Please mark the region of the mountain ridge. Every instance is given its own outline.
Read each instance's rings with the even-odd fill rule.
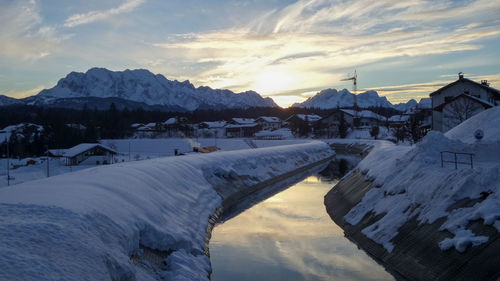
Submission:
[[[36,95],[20,100],[29,105],[48,106],[60,103],[61,98],[67,101],[77,100],[80,104],[87,98],[92,99],[95,103],[97,98],[113,98],[140,104],[144,104],[148,107],[164,107],[168,109],[191,111],[199,109],[226,109],[260,107],[278,107],[271,98],[264,98],[254,91],[249,91],[237,93],[224,89],[215,89],[205,86],[196,87],[187,80],[182,82],[167,79],[162,74],[155,74],[145,69],[114,71],[103,68],[92,68],[85,72],[72,72],[60,79],[54,87],[43,90]]]
[[[291,107],[306,108],[332,109],[337,108],[352,108],[354,105],[354,95],[346,89],[338,90],[329,88],[320,91],[305,101],[300,103],[294,103]],[[399,111],[405,112],[418,105],[417,101],[412,99],[405,103],[393,104],[383,96],[379,96],[377,92],[373,90],[370,90],[356,95],[358,108],[382,107],[395,109]]]

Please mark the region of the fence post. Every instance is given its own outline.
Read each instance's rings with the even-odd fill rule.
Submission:
[[[454,153],[455,165],[455,169],[458,169],[457,157],[457,153]]]
[[[441,167],[444,167],[443,158],[443,153],[441,150],[440,154],[441,158]]]
[[[470,156],[471,166],[472,169],[473,167],[473,155],[472,154],[468,155]]]

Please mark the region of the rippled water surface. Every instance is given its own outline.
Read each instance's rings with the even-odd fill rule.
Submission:
[[[285,280],[289,281],[296,280],[394,280],[393,277],[354,244],[344,237],[342,229],[333,222],[326,212],[323,202],[324,196],[336,182],[321,182],[317,177],[310,177],[263,201],[214,228],[210,245],[210,251],[213,270],[212,281],[235,280]]]

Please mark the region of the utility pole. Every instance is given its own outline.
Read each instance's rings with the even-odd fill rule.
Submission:
[[[10,139],[8,138],[6,138],[7,153],[7,186],[10,186],[10,180],[15,178],[11,178],[10,175],[10,152],[9,147]],[[0,133],[7,133],[7,131],[2,130]]]
[[[129,140],[128,146],[128,150],[129,162],[131,161],[131,141]]]
[[[48,146],[44,146],[46,147],[46,159],[47,163],[46,172],[48,178],[50,176],[49,169],[49,153]]]
[[[10,157],[9,144],[10,140],[8,141],[7,142],[7,186],[10,186]]]

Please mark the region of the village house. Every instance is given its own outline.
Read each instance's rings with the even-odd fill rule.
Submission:
[[[431,93],[430,96],[432,100],[432,130],[445,132],[451,128],[459,124],[468,118],[492,106],[497,106],[500,102],[500,91],[491,87],[487,81],[483,79],[480,84],[464,77],[462,73],[459,73],[459,79]]]
[[[313,114],[294,114],[285,120],[288,128],[296,135],[305,136],[310,133],[314,131],[314,128],[322,118],[321,116]]]
[[[68,166],[83,165],[92,165],[109,164],[114,163],[114,156],[118,153],[111,148],[101,144],[97,143],[83,143],[68,149],[50,149],[48,152],[49,156],[52,157],[62,158],[64,164]]]
[[[397,114],[399,115],[394,115],[388,118],[387,121],[387,125],[390,127],[400,127],[408,124],[410,120],[410,115],[406,114]]]
[[[227,123],[234,125],[242,125],[255,124],[256,120],[252,118],[233,118]]]
[[[161,124],[163,128],[162,132],[165,132],[166,136],[171,137],[192,137],[194,134],[194,130],[188,119],[185,117],[172,117]]]
[[[335,110],[334,112],[327,116],[321,119],[317,124],[315,131],[315,135],[319,136],[323,136],[329,138],[334,138],[339,136],[339,128],[341,121],[342,115],[342,111],[338,110]]]
[[[261,130],[261,126],[259,124],[255,123],[252,123],[248,124],[230,124],[225,126],[225,133],[226,137],[230,138],[239,137],[254,137],[256,132],[257,133]]]
[[[205,121],[198,124],[197,129],[197,133],[195,134],[199,137],[221,137],[225,135],[225,128],[223,128],[227,125],[227,121],[217,121],[209,122]]]
[[[256,120],[252,118],[232,118],[225,127],[225,136],[229,138],[240,137],[254,137],[255,133],[261,130],[262,127],[257,123],[255,122]]]
[[[258,118],[254,121],[257,123],[262,126],[262,130],[275,130],[281,128],[282,124],[282,120],[280,118],[276,117],[269,117],[263,116]]]
[[[435,111],[442,113],[442,131],[445,132],[453,128],[474,115],[479,113],[487,109],[496,106],[489,102],[471,95],[467,94],[461,94],[434,108]]]
[[[387,118],[378,114],[375,113],[369,110],[362,110],[357,112],[358,121],[358,125],[361,127],[370,128],[374,126],[378,126],[382,124],[386,121]],[[344,118],[347,124],[348,123],[352,128],[354,125],[354,120],[355,114],[354,110],[346,109],[341,109],[341,110],[344,114]]]

